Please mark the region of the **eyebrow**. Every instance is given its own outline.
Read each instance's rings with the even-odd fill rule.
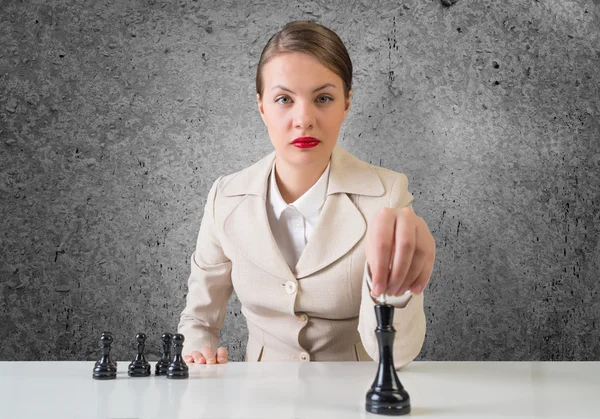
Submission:
[[[327,83],[313,90],[313,93],[315,93],[328,87],[332,87],[336,88],[336,86],[330,83]],[[290,89],[280,85],[275,85],[272,90],[279,88],[283,90],[287,91],[293,94],[297,94],[291,90]]]

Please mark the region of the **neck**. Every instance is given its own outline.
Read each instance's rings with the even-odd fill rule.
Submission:
[[[290,165],[276,156],[275,165],[275,171],[277,186],[284,201],[288,204],[294,202],[311,188],[318,180],[325,170],[330,160],[309,165],[299,166]]]

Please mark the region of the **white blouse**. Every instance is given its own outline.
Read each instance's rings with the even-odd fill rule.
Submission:
[[[304,194],[291,204],[287,204],[282,197],[278,188],[275,175],[275,162],[273,164],[269,180],[267,203],[267,213],[272,232],[280,250],[290,269],[294,274],[296,265],[307,243],[319,220],[322,208],[325,202],[330,168],[330,163],[316,183]]]

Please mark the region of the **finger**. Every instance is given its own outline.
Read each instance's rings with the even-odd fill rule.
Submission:
[[[389,272],[389,268],[394,242],[394,227],[396,218],[394,212],[388,208],[384,208],[378,214],[373,221],[371,228],[368,256],[368,263],[371,270],[373,287],[372,288],[372,295],[377,298],[387,287]]]
[[[228,359],[228,352],[227,348],[223,347],[219,347],[217,351],[217,363],[223,364],[221,363],[226,363]]]
[[[183,358],[186,363],[194,363],[193,357],[190,355],[184,355]]]
[[[415,251],[409,270],[405,279],[400,287],[396,287],[392,295],[401,295],[413,287],[424,267],[426,259],[426,255],[422,252]]]
[[[425,263],[429,253],[433,252],[429,240],[431,236],[424,221],[417,217],[418,221],[415,228],[415,247],[412,259],[406,276],[402,284],[393,288],[392,295],[402,295],[411,288],[418,278],[423,269]]]
[[[411,292],[415,294],[419,294],[423,291],[430,279],[432,273],[434,262],[434,256],[432,255],[427,257],[423,266],[423,269],[411,287]]]
[[[416,226],[409,217],[399,215],[396,221],[394,248],[394,258],[392,262],[390,277],[388,284],[388,292],[391,294],[397,294],[404,284],[406,277],[411,265],[416,245]]]
[[[433,236],[429,231],[425,222],[423,221],[424,226],[423,231],[427,231],[424,237],[428,241],[428,245],[425,251],[425,260],[423,268],[421,272],[417,277],[414,282],[411,286],[411,292],[418,294],[422,292],[426,286],[430,279],[432,272],[435,260],[436,245],[435,240]]]
[[[193,351],[191,354],[194,363],[204,364],[206,361],[203,355],[198,351]]]
[[[204,357],[206,361],[206,364],[212,364],[216,363],[215,355],[213,350],[211,346],[206,345],[201,349],[201,353]]]

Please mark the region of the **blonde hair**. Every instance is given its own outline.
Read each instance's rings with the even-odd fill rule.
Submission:
[[[336,33],[323,25],[308,21],[294,21],[288,23],[278,32],[271,37],[263,49],[258,63],[256,75],[256,92],[262,98],[263,89],[262,70],[263,66],[280,53],[295,52],[301,52],[313,56],[326,67],[338,75],[344,83],[344,91],[347,99],[352,86],[352,63],[345,45]]]

